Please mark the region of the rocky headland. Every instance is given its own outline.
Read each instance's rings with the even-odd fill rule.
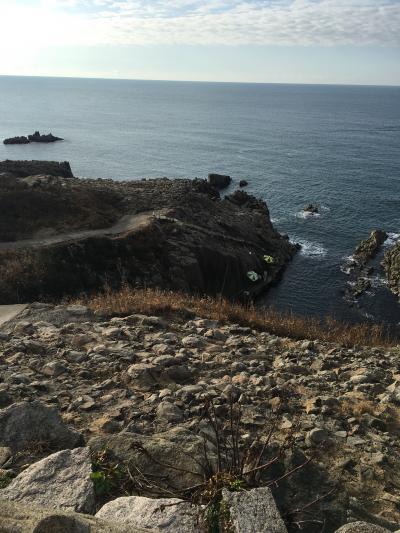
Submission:
[[[68,163],[5,161],[0,164],[0,197],[2,208],[0,215],[0,303],[30,302],[41,297],[58,297],[98,289],[106,285],[117,286],[122,283],[187,291],[200,294],[223,294],[231,297],[246,299],[263,291],[278,280],[285,266],[298,249],[273,228],[266,203],[238,190],[222,200],[217,189],[205,180],[173,180],[163,179],[123,182],[74,178]]]
[[[133,312],[121,315],[83,304],[57,305],[31,304],[21,315],[0,327],[0,526],[8,532],[89,531],[183,531],[189,533],[205,531],[266,532],[306,531],[381,533],[400,529],[399,456],[400,413],[399,348],[346,347],[323,342],[285,338],[235,323],[205,319],[192,313],[146,315]]]

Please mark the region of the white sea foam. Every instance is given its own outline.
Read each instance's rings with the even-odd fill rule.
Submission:
[[[296,218],[306,219],[313,218],[317,218],[321,216],[320,213],[314,213],[307,211],[302,210],[296,213],[295,214]]]
[[[292,241],[293,242],[301,245],[300,255],[310,257],[317,258],[321,258],[326,256],[328,252],[326,248],[322,244],[308,241],[304,239],[294,237]]]
[[[373,288],[379,288],[386,287],[387,285],[387,280],[383,277],[379,275],[373,275],[375,276],[371,276],[367,279],[369,279]]]
[[[384,243],[384,248],[389,248],[396,244],[396,243],[400,241],[400,233],[396,233],[392,232],[387,234],[389,235],[388,236]]]
[[[344,274],[349,275],[351,272],[356,263],[355,262],[353,255],[348,255],[350,256],[344,256],[343,259],[343,263],[340,267],[340,269]]]

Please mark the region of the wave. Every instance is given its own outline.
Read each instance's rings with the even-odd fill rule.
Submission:
[[[399,242],[400,240],[400,233],[397,233],[392,232],[388,233],[388,236],[383,245],[385,249],[386,248],[389,248],[393,246]]]
[[[328,251],[322,244],[308,241],[304,239],[295,237],[291,240],[296,244],[301,244],[300,255],[308,257],[319,258],[325,257],[327,255]]]
[[[321,216],[321,214],[319,213],[312,213],[308,211],[306,211],[302,210],[294,214],[296,218],[306,219],[313,218],[317,218]]]

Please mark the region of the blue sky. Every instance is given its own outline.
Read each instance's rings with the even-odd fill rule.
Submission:
[[[0,74],[101,77],[119,78],[304,83],[342,83],[400,85],[400,0],[130,0],[0,0]]]

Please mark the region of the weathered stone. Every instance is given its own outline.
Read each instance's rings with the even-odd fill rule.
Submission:
[[[377,525],[364,522],[356,521],[358,522],[353,522],[345,525],[339,528],[335,533],[389,533],[390,530]]]
[[[229,513],[229,520],[233,533],[287,533],[286,527],[281,517],[272,494],[268,486],[247,491],[231,492],[225,489],[223,491],[223,502],[227,505]]]
[[[64,450],[51,455],[33,464],[16,477],[6,488],[0,491],[0,498],[12,501],[20,502],[30,505],[46,505],[55,509],[68,510],[79,512],[93,513],[95,509],[95,499],[93,485],[90,476],[92,471],[90,453],[88,448],[77,448],[73,450]]]
[[[30,403],[21,403],[13,404],[4,409],[0,410],[0,445],[8,447],[14,452],[21,451],[41,443],[46,443],[50,448],[57,449],[73,448],[79,445],[82,441],[82,435],[68,428],[62,420],[56,409],[50,408],[38,401]]]
[[[133,496],[118,498],[106,504],[97,512],[96,517],[115,522],[120,522],[127,525],[171,533],[195,533],[200,531],[200,507],[192,505],[191,503],[175,498],[150,499],[145,497]]]
[[[106,521],[92,516],[65,511],[57,511],[51,510],[43,506],[37,507],[15,502],[4,501],[0,499],[0,532],[3,533],[156,533],[155,531],[140,529],[132,525],[127,525],[120,523]]]

